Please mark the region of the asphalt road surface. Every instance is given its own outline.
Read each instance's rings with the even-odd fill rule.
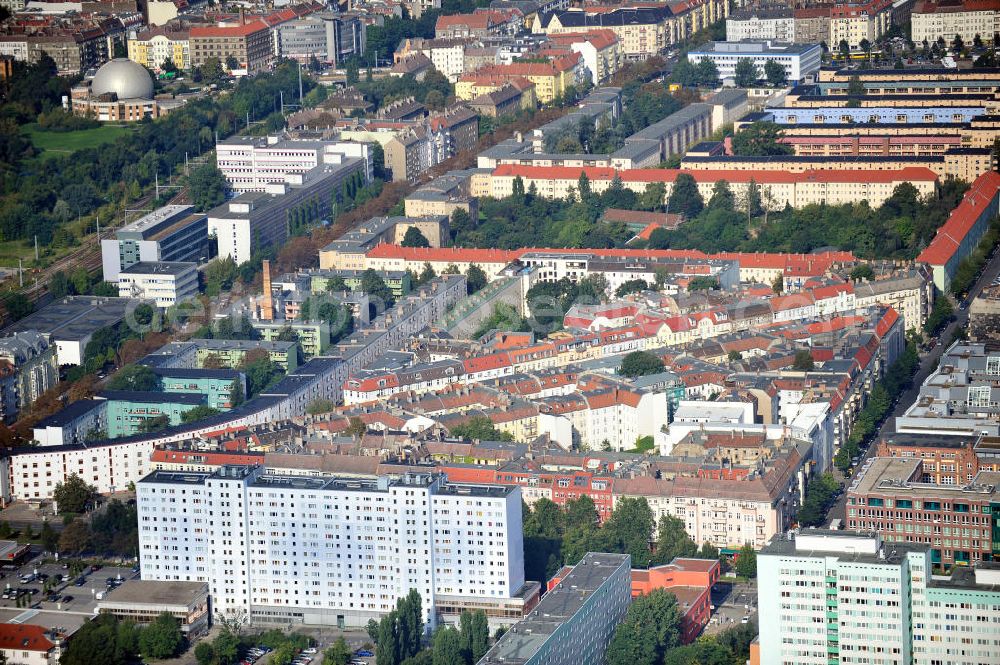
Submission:
[[[877,431],[872,441],[876,442],[881,438],[895,432],[895,418],[903,414],[908,407],[917,399],[920,387],[924,381],[937,366],[941,356],[956,330],[967,327],[969,314],[968,305],[985,287],[990,285],[1000,274],[1000,252],[995,251],[986,267],[967,297],[960,303],[955,313],[956,319],[937,336],[938,342],[930,352],[921,357],[921,365],[916,373],[911,387],[900,395],[889,415]],[[846,491],[838,499],[828,514],[828,521],[837,518],[846,522]],[[876,447],[873,443],[864,453],[854,472],[863,467],[866,461],[874,456]],[[853,475],[844,476],[834,469],[834,475],[847,486]]]

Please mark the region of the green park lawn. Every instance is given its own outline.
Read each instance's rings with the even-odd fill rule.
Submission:
[[[45,131],[40,129],[35,122],[24,126],[21,131],[29,137],[33,145],[44,153],[69,153],[82,149],[94,147],[114,140],[130,131],[129,127],[121,125],[105,125],[97,128],[66,132]]]

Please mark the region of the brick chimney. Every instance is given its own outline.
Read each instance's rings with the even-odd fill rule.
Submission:
[[[269,261],[265,259],[262,263],[263,275],[263,296],[260,309],[260,319],[266,321],[274,321],[274,312]]]

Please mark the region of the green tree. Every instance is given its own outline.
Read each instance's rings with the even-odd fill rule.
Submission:
[[[686,532],[684,522],[678,518],[671,515],[663,515],[659,521],[657,529],[656,544],[651,565],[660,565],[670,563],[675,557],[695,557],[698,552],[698,547]]]
[[[130,364],[123,367],[108,381],[107,386],[109,390],[150,392],[159,389],[159,379],[152,369],[144,365]]]
[[[798,371],[812,371],[815,367],[811,352],[807,349],[798,349],[795,354],[792,369]]]
[[[848,59],[851,53],[851,49],[849,44],[844,38],[838,44],[838,50],[844,60]]]
[[[686,87],[692,87],[698,85],[700,77],[699,66],[690,62],[686,56],[678,61],[671,72],[670,80],[673,82]]]
[[[487,285],[488,279],[482,268],[474,264],[470,264],[469,268],[466,274],[467,286],[467,291],[470,295],[479,291]]]
[[[452,627],[441,628],[434,636],[433,643],[433,665],[466,665],[467,662],[463,651],[462,638],[458,630]]]
[[[661,589],[657,589],[650,593],[639,597],[630,606],[623,622],[616,628],[606,654],[607,665],[659,665],[662,661],[665,653],[679,644],[681,616],[675,596]]]
[[[54,530],[49,522],[45,521],[42,526],[40,533],[40,540],[44,548],[48,551],[53,552],[57,550],[59,542],[59,534]]]
[[[866,263],[860,263],[851,270],[850,277],[852,281],[872,280],[876,276],[870,264]]]
[[[221,413],[218,409],[204,405],[199,405],[181,414],[181,423],[188,423],[203,419]]]
[[[353,657],[353,652],[349,645],[345,641],[343,636],[339,636],[335,642],[324,653],[323,661],[324,665],[349,665]]]
[[[489,649],[489,643],[490,637],[488,619],[484,611],[480,610],[476,610],[472,615],[471,663],[475,664],[479,662]]]
[[[679,173],[675,179],[667,205],[667,211],[671,213],[680,213],[689,219],[698,215],[704,207],[704,203],[693,176],[687,173]]]
[[[25,317],[34,311],[34,305],[22,292],[12,292],[3,297],[3,302],[12,323]]]
[[[191,170],[188,180],[189,197],[199,211],[205,212],[223,203],[226,197],[227,182],[223,174],[213,162],[205,162]]]
[[[719,83],[719,71],[714,61],[706,58],[700,61],[697,66],[697,76],[699,85],[705,87],[716,87]]]
[[[863,96],[866,91],[865,85],[857,75],[852,75],[848,81],[847,94],[854,97]]]
[[[63,482],[58,483],[54,489],[52,495],[60,513],[82,513],[92,506],[97,499],[98,493],[96,487],[89,485],[78,475],[73,473]]]
[[[734,72],[735,81],[736,87],[745,88],[749,88],[754,86],[760,77],[758,68],[751,58],[741,58],[737,61]]]
[[[144,418],[139,425],[138,431],[142,433],[150,433],[159,431],[166,428],[170,425],[170,418],[165,414],[161,414],[151,418]]]
[[[61,552],[74,555],[78,555],[85,551],[89,550],[92,542],[92,534],[85,520],[81,519],[74,519],[65,525],[60,535],[58,548]]]
[[[615,295],[620,298],[633,293],[639,293],[651,288],[648,282],[642,279],[633,279],[623,282],[615,291]]]
[[[774,60],[768,60],[764,67],[764,74],[767,80],[771,85],[776,87],[783,86],[787,83],[787,76],[785,68],[781,64]]]
[[[664,371],[664,365],[662,360],[656,355],[647,351],[634,351],[624,356],[618,372],[624,376],[633,377],[655,374]]]
[[[212,643],[202,639],[194,648],[194,655],[198,665],[213,665],[216,661],[215,652]],[[348,665],[349,659],[341,663],[331,659],[330,656],[325,656],[324,662],[329,662],[335,665]]]
[[[350,290],[342,277],[335,275],[327,279],[326,286],[326,291],[330,293],[345,292]]]
[[[419,248],[427,248],[431,246],[428,240],[421,230],[415,226],[411,226],[407,228],[400,246],[406,247]]]
[[[183,644],[183,637],[178,620],[168,612],[161,612],[156,619],[140,631],[138,640],[140,652],[145,656],[156,659],[170,658],[176,656],[180,651]]]
[[[125,665],[136,656],[136,646],[131,636],[134,632],[134,624],[127,622],[119,622],[117,618],[109,614],[100,614],[91,621],[87,622],[73,635],[73,639],[68,642],[60,660],[61,665]]]
[[[735,197],[727,181],[723,180],[719,180],[713,186],[712,194],[707,205],[708,210],[714,210],[733,211],[735,207]]]
[[[452,436],[465,438],[470,440],[491,441],[512,441],[513,437],[509,433],[496,429],[492,422],[488,416],[474,416],[466,421],[450,428],[450,432]]]
[[[738,576],[746,578],[751,578],[756,577],[757,564],[756,560],[757,556],[753,546],[748,543],[743,546],[739,551],[735,566],[735,570]]]
[[[65,272],[60,270],[55,272],[49,282],[48,290],[52,297],[58,299],[70,293],[71,285],[68,277]]]
[[[713,277],[705,276],[697,276],[692,278],[688,285],[688,291],[691,292],[707,290],[720,290],[720,285],[718,279]]]
[[[603,546],[602,551],[626,553],[631,554],[633,567],[646,568],[650,561],[649,541],[653,530],[653,514],[645,498],[623,498],[617,504],[612,514],[600,530],[600,540]]]
[[[765,156],[791,154],[793,150],[788,146],[777,141],[781,136],[781,128],[773,122],[755,122],[744,127],[732,137],[732,145],[734,153],[741,156]]]
[[[388,307],[392,305],[393,301],[393,294],[380,275],[374,270],[369,268],[363,272],[360,281],[360,290],[368,295],[373,299],[382,303],[384,307]]]

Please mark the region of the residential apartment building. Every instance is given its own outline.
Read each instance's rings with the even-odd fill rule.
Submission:
[[[784,68],[787,80],[794,83],[816,75],[820,68],[822,48],[819,44],[801,44],[783,43],[767,40],[758,41],[724,42],[712,42],[689,52],[688,58],[691,63],[697,64],[704,60],[710,60],[714,62],[722,79],[735,79],[736,65],[742,60],[751,59],[757,68],[759,77],[763,79],[765,66],[769,62],[776,62]]]
[[[531,32],[545,34],[578,33],[601,29],[608,29],[614,31],[620,43],[623,56],[626,60],[639,61],[661,53],[671,44],[677,42],[676,27],[671,23],[674,16],[670,9],[665,7],[627,7],[592,13],[586,10],[576,9],[548,14],[536,13]]]
[[[747,40],[771,40],[777,42],[795,43],[795,19],[791,9],[785,8],[758,10],[751,9],[732,13],[726,18],[726,41],[735,42]]]
[[[215,610],[226,616],[245,610],[255,623],[362,626],[395,608],[396,600],[416,588],[423,600],[424,620],[431,629],[445,615],[458,614],[464,608],[483,608],[496,623],[512,624],[523,612],[524,581],[520,490],[512,487],[450,484],[437,474],[408,474],[396,480],[273,475],[261,467],[224,466],[214,473],[154,472],[137,483],[140,553],[143,580],[208,581]]]
[[[841,42],[846,42],[852,51],[859,51],[863,40],[873,46],[877,40],[887,33],[892,24],[893,0],[861,0],[834,4],[830,11],[829,38],[827,42],[831,50],[837,51]]]
[[[934,284],[943,292],[947,292],[961,261],[973,253],[992,222],[1000,213],[1000,173],[991,170],[976,178],[958,206],[951,213],[947,221],[937,231],[930,243],[917,257],[917,261],[927,264],[932,269]]]
[[[932,195],[937,191],[937,176],[927,168],[909,168],[893,171],[818,171],[808,170],[797,173],[777,171],[705,170],[682,171],[667,169],[636,169],[625,171],[596,167],[554,167],[505,165],[496,167],[490,177],[490,192],[495,199],[511,195],[514,179],[520,178],[526,189],[534,185],[539,195],[548,198],[566,198],[571,188],[576,191],[581,174],[586,173],[594,192],[604,192],[617,177],[626,188],[641,194],[649,182],[665,183],[668,198],[677,174],[683,172],[693,176],[703,197],[710,198],[712,187],[720,180],[726,180],[738,197],[752,178],[760,186],[769,188],[777,210],[787,205],[796,207],[825,202],[830,204],[853,203],[863,199],[876,208],[892,195],[898,185],[904,182],[912,183],[923,196]]]
[[[624,57],[622,52],[621,43],[614,31],[609,29],[599,29],[577,33],[569,32],[548,34],[547,37],[550,44],[566,48],[581,55],[583,65],[589,73],[589,79],[594,86],[598,86],[610,80],[617,72],[620,67]]]
[[[583,78],[579,68],[581,54],[574,52],[563,55],[556,56],[547,61],[539,62],[518,62],[486,66],[474,72],[461,76],[456,84],[456,96],[462,100],[471,100],[484,91],[476,89],[476,84],[484,78],[510,80],[518,78],[526,78],[534,84],[537,101],[543,104],[552,103],[555,99],[564,97],[568,87],[577,85]]]
[[[778,536],[758,554],[758,607],[761,617],[759,643],[760,665],[827,665],[832,662],[885,665],[976,665],[993,662],[996,645],[996,624],[1000,619],[1000,573],[994,564],[983,563],[973,569],[956,569],[949,578],[932,576],[931,556],[925,546],[907,542],[890,542],[873,533],[809,529]]]
[[[794,21],[793,37],[796,43],[811,44],[821,43],[829,39],[830,23],[830,6],[817,6],[816,7],[798,8],[792,10]]]
[[[190,35],[188,30],[169,30],[164,27],[155,27],[148,30],[134,34],[129,37],[127,44],[129,59],[155,72],[161,71],[165,62],[169,60],[180,70],[190,70],[192,66],[190,50]]]
[[[605,661],[605,653],[617,626],[625,618],[630,602],[631,560],[629,555],[590,552],[586,554],[560,582],[546,594],[530,616],[511,627],[489,650],[477,665],[503,665],[516,662],[525,665],[599,665]]]
[[[925,483],[922,459],[894,457],[871,459],[858,474],[847,491],[847,528],[877,532],[885,541],[922,543],[930,550],[930,563],[948,570],[954,565],[971,565],[983,561],[993,561],[1000,553],[994,546],[992,535],[997,525],[992,506],[1000,500],[1000,472],[980,471],[971,481],[956,485]]]
[[[682,521],[688,535],[698,544],[709,543],[721,549],[737,550],[748,543],[758,550],[774,536],[783,532],[792,522],[803,492],[805,467],[811,446],[810,441],[788,441],[787,455],[762,476],[740,478],[683,477],[665,478],[640,477],[629,479],[616,479],[614,483],[614,497],[616,505],[622,498],[646,498],[657,522],[661,516],[670,515]]]
[[[942,37],[949,46],[958,34],[966,44],[972,44],[977,35],[984,42],[991,42],[1000,30],[1000,4],[994,0],[923,0],[914,6],[911,13],[912,39],[917,45],[925,41],[932,44]]]
[[[59,374],[56,344],[48,341],[46,337],[34,330],[25,330],[0,338],[0,361],[4,361],[3,380],[3,422],[9,424],[15,421],[22,410],[26,410],[42,393],[55,386],[59,381]]]
[[[206,214],[196,213],[193,205],[168,205],[157,209],[116,230],[113,238],[101,239],[103,276],[105,281],[116,283],[122,271],[141,262],[146,264],[161,262],[203,263],[209,259],[208,228]]]
[[[236,60],[239,69],[245,71],[247,75],[253,75],[268,70],[274,58],[274,48],[271,27],[263,20],[257,19],[235,25],[223,25],[204,27],[195,27],[190,30],[190,49],[192,66],[200,68],[209,58],[216,58],[224,65],[230,56]]]

